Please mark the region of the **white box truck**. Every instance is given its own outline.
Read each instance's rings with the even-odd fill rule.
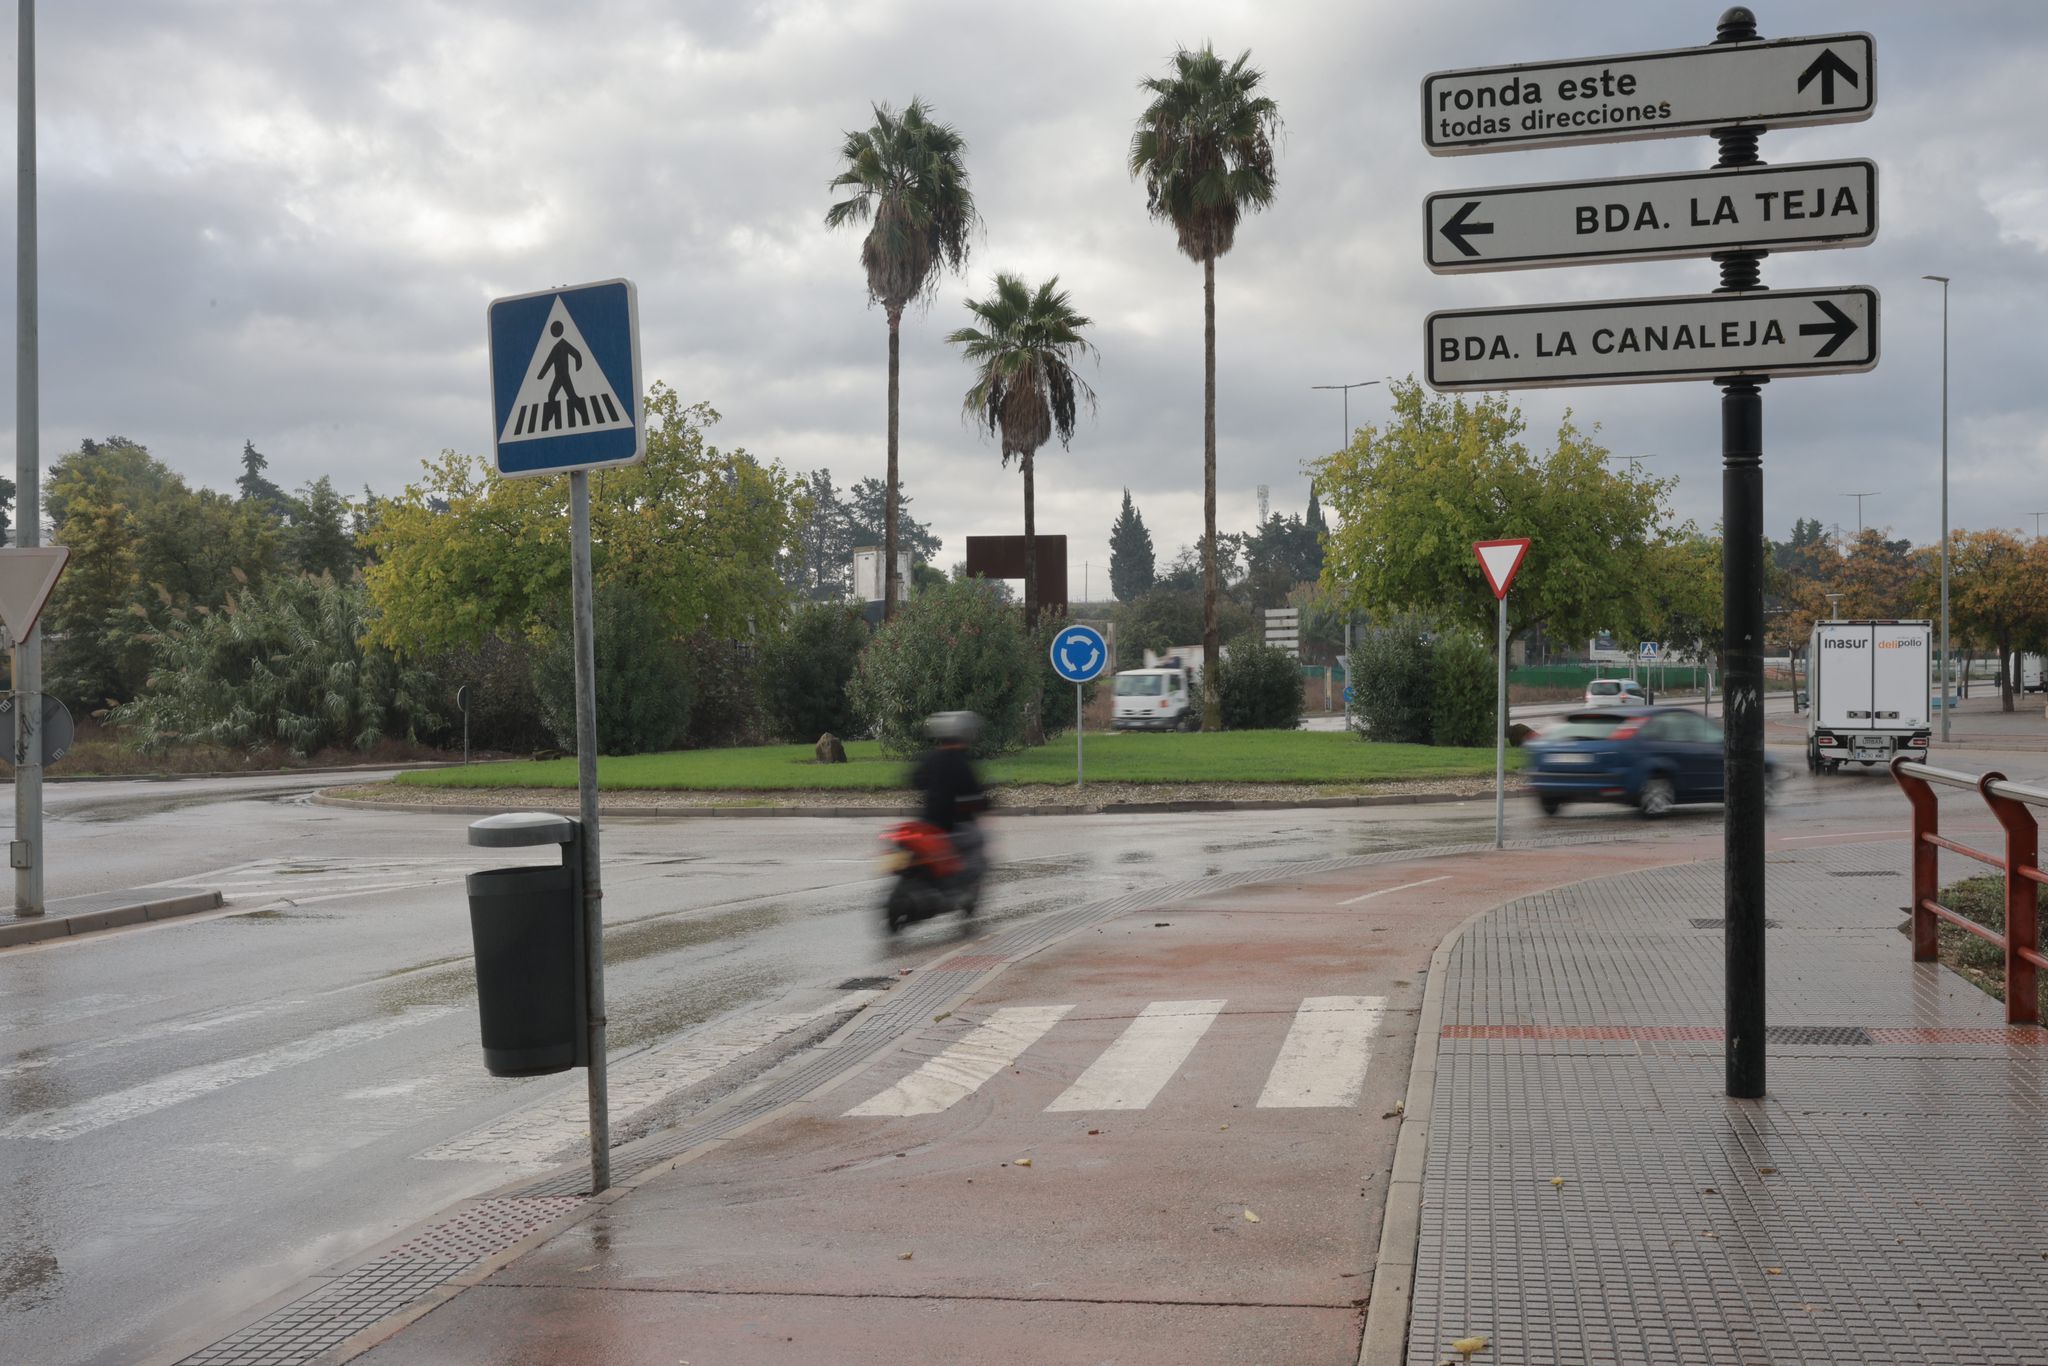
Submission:
[[[1811,669],[1807,756],[1809,771],[1830,773],[1847,761],[1875,767],[1902,752],[1924,754],[1930,742],[1932,627],[1931,621],[1827,620],[1814,623],[1809,655]]]
[[[2014,691],[2020,693],[2048,691],[2048,668],[2044,668],[2044,655],[2036,653],[2015,653],[2009,657]]]

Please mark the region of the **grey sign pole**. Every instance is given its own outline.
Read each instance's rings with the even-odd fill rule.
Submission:
[[[36,114],[34,0],[18,0],[17,389],[15,546],[36,548],[40,543],[39,453],[39,398]],[[13,688],[16,695],[14,763],[15,838],[9,854],[15,873],[15,914],[20,917],[42,916],[44,909],[42,846],[41,627],[33,625],[13,650]]]
[[[1076,728],[1077,768],[1077,791],[1085,787],[1083,740],[1083,685],[1076,683],[1075,687],[1076,691]]]
[[[1508,640],[1506,594],[1502,593],[1498,599],[1497,668],[1497,730],[1495,849],[1504,849],[1505,777],[1505,753],[1507,737],[1507,652]]]
[[[609,1126],[600,870],[593,606],[589,480],[587,470],[570,471],[577,748],[581,825],[582,882],[585,911],[588,1055],[587,1078],[592,1194],[609,1188]]]

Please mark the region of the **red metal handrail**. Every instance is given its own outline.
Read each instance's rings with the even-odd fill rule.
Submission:
[[[2005,955],[2005,1014],[2009,1024],[2039,1024],[2039,972],[2048,969],[2048,956],[2039,951],[2039,889],[2048,883],[2040,861],[2039,823],[2031,807],[2048,808],[2048,790],[2011,782],[1998,772],[1975,775],[1940,768],[1899,755],[1889,767],[1912,807],[1912,949],[1916,962],[1938,958],[1937,924],[1944,920],[1995,944]],[[2004,888],[2005,933],[2001,935],[1939,903],[1938,852],[1945,849],[2002,870]],[[1936,786],[1977,790],[2006,834],[2003,854],[1993,855],[1940,835]]]

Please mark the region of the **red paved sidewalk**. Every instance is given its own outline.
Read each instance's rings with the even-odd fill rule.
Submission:
[[[1025,957],[846,1079],[591,1206],[584,1218],[382,1342],[362,1359],[375,1363],[795,1363],[1004,1362],[1347,1363],[1355,1361],[1428,961],[1443,935],[1480,910],[1586,877],[1700,858],[1718,847],[1718,823],[1692,834],[1621,842],[1379,864],[1230,891],[1112,918]],[[1364,1073],[1354,1094],[1345,1088],[1363,1038]]]

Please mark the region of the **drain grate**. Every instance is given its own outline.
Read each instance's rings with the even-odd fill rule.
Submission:
[[[383,1255],[388,1258],[424,1258],[444,1261],[460,1259],[482,1260],[516,1244],[581,1203],[577,1198],[556,1197],[540,1199],[506,1198],[484,1200],[461,1211]]]
[[[1718,930],[1725,929],[1725,918],[1709,917],[1705,918],[1692,918],[1689,922],[1692,928],[1700,930]],[[1767,918],[1764,923],[1766,929],[1776,929],[1781,927],[1777,920]]]
[[[886,990],[893,986],[898,979],[890,976],[851,977],[837,984],[837,990]]]
[[[1880,877],[1901,877],[1905,875],[1891,870],[1879,869],[1860,869],[1858,870],[1829,870],[1828,876],[1839,878]]]
[[[1868,1046],[1875,1042],[1866,1028],[1851,1026],[1792,1025],[1766,1026],[1766,1037],[1769,1042],[1790,1046]]]

